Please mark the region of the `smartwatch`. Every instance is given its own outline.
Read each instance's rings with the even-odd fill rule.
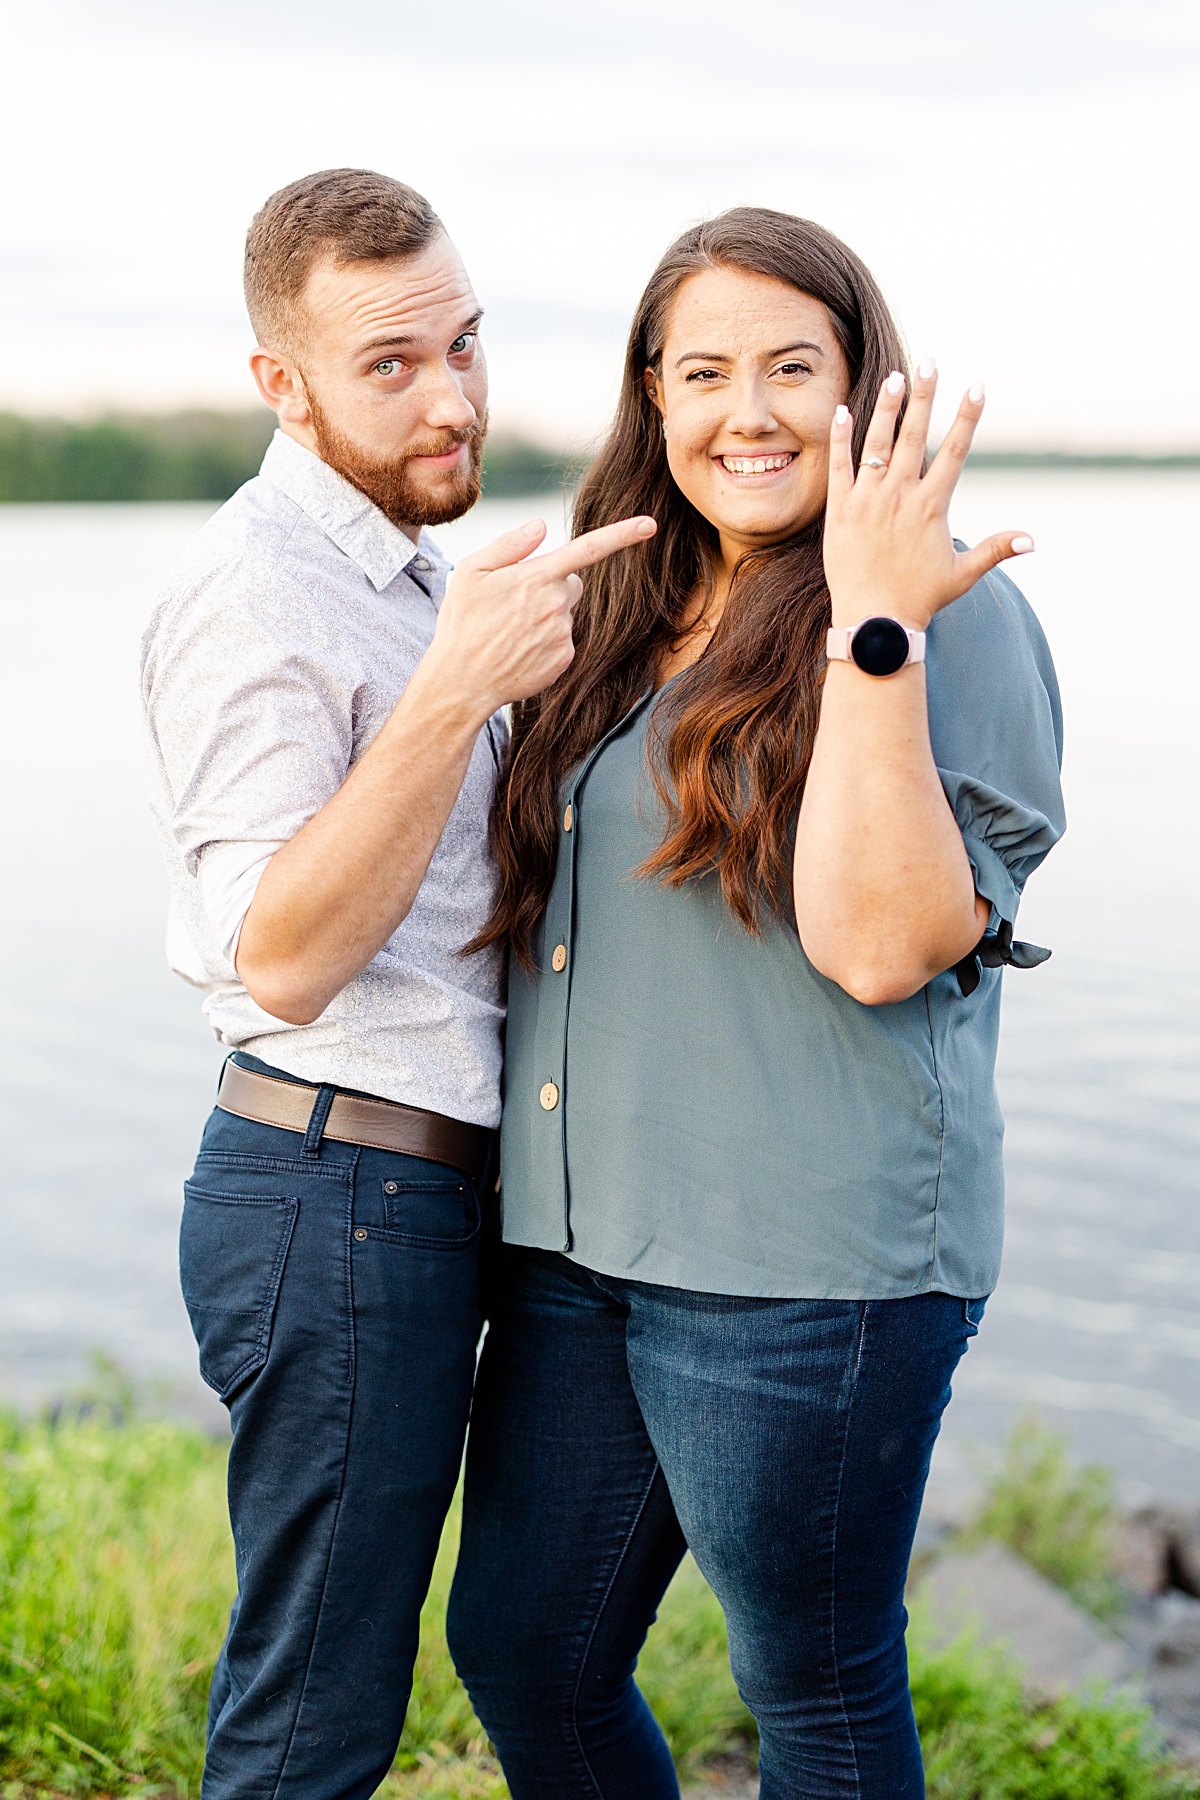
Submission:
[[[926,633],[910,630],[892,616],[869,617],[853,627],[830,627],[827,636],[826,653],[829,660],[851,661],[865,673],[875,677],[891,676],[906,666],[925,662]]]

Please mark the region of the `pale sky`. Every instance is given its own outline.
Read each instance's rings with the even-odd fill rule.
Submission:
[[[5,95],[0,130],[7,179],[0,205],[0,407],[85,414],[106,406],[251,405],[240,283],[241,242],[249,217],[268,192],[309,169],[350,164],[382,168],[427,192],[463,252],[484,307],[495,422],[581,445],[602,429],[611,405],[628,318],[656,257],[682,227],[731,203],[765,203],[820,219],[865,256],[896,309],[914,352],[938,357],[947,393],[984,378],[990,397],[981,444],[1200,449],[1200,380],[1194,348],[1200,268],[1197,222],[1200,5],[1180,0],[855,0],[821,7],[773,0],[606,0],[583,7],[568,0],[404,0],[0,0]]]

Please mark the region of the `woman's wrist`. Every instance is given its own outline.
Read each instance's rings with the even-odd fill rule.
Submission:
[[[894,618],[909,631],[926,631],[934,613],[910,601],[900,602],[893,598],[876,594],[868,598],[838,596],[831,592],[831,623],[834,627],[852,629],[868,618],[881,617]]]

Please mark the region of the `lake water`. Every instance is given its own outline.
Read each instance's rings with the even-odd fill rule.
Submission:
[[[949,1494],[970,1475],[972,1444],[997,1442],[1017,1409],[1030,1403],[1071,1432],[1078,1454],[1114,1463],[1127,1496],[1200,1497],[1200,945],[1196,928],[1200,581],[1187,546],[1200,503],[1200,474],[1013,472],[967,475],[954,522],[962,537],[1008,527],[1030,529],[1040,548],[1016,570],[1044,622],[1059,665],[1067,720],[1068,836],[1028,888],[1020,934],[1055,948],[1046,968],[1007,975],[1000,1081],[1008,1120],[1009,1222],[1003,1279],[960,1375],[936,1464],[937,1487]],[[0,1392],[27,1402],[82,1379],[90,1351],[101,1347],[209,1417],[174,1271],[179,1195],[220,1064],[193,992],[167,974],[162,955],[165,886],[144,803],[136,680],[137,639],[164,569],[211,509],[183,506],[0,508],[0,733],[8,776],[5,868],[0,900],[5,957],[0,1212]],[[486,503],[440,537],[459,555],[539,509],[537,504]]]

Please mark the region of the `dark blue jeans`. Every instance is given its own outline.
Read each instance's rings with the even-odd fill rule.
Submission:
[[[482,1319],[482,1194],[456,1169],[406,1156],[320,1140],[213,1111],[184,1200],[180,1271],[205,1378],[229,1405],[233,1434],[228,1483],[239,1589],[211,1692],[204,1800],[368,1800],[391,1766],[406,1710],[424,1600],[442,1527],[459,1472]]]
[[[862,1800],[915,1800],[925,1788],[907,1681],[903,1590],[930,1455],[956,1368],[983,1305],[937,1293],[890,1301],[746,1300],[596,1276],[554,1253],[502,1250],[499,1281],[479,1373],[468,1453],[462,1548],[449,1611],[450,1649],[518,1800],[676,1800],[678,1787],[667,1747],[632,1679],[638,1653],[670,1577],[689,1545],[727,1615],[732,1672],[760,1731],[762,1800],[852,1796]]]

